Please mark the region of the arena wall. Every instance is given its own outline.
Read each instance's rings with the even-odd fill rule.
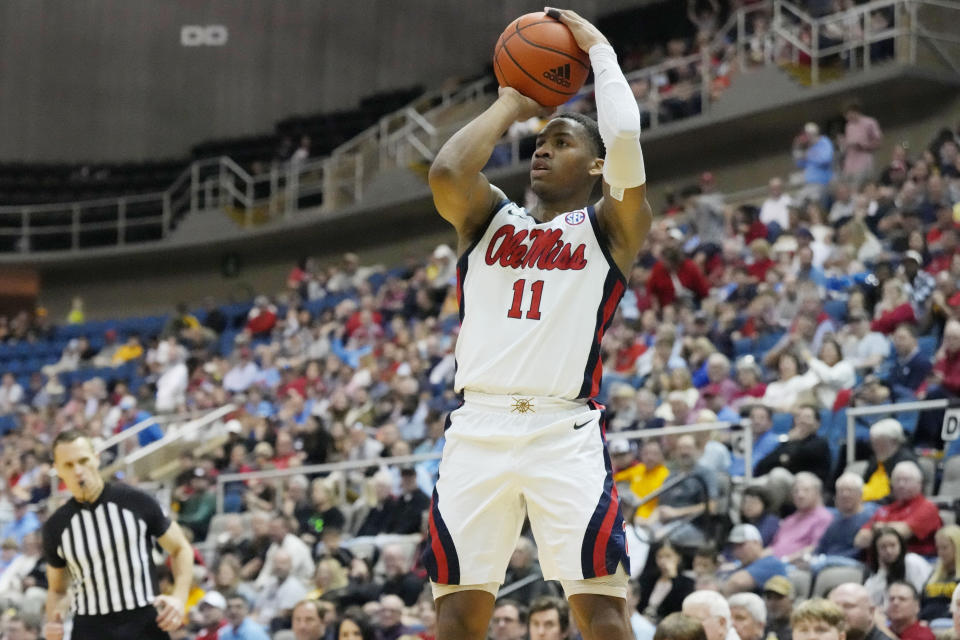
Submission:
[[[89,161],[150,159],[184,155],[193,144],[213,138],[269,133],[276,121],[297,113],[316,113],[355,106],[360,98],[381,91],[420,84],[434,88],[446,78],[476,75],[487,65],[498,33],[517,15],[543,7],[533,0],[417,0],[413,2],[285,0],[212,0],[198,4],[189,0],[80,0],[75,2],[33,0],[0,4],[0,161]],[[585,0],[569,3],[589,16],[637,3],[624,0]]]

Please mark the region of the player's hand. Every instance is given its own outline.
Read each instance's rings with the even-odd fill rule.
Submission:
[[[566,9],[558,9],[550,7],[545,7],[544,10],[548,15],[557,19],[569,28],[575,39],[578,45],[584,52],[588,52],[591,47],[596,44],[609,44],[607,38],[591,23],[574,11]]]
[[[156,621],[160,629],[164,631],[172,631],[181,627],[184,622],[184,617],[185,603],[178,598],[174,596],[161,595],[156,597],[153,603],[158,613]]]
[[[46,622],[43,628],[43,637],[47,640],[62,640],[64,636],[64,627],[62,621],[62,617],[60,613],[56,613],[53,620]]]
[[[522,94],[511,87],[500,87],[498,90],[498,100],[504,101],[508,102],[515,111],[515,119],[518,121],[527,120],[534,117],[547,117],[553,110],[553,108],[541,105],[532,99]]]

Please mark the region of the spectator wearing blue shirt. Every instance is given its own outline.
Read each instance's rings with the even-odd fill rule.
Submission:
[[[14,508],[14,519],[5,526],[0,534],[0,539],[5,540],[12,537],[16,542],[18,547],[22,545],[23,539],[25,536],[40,529],[41,524],[34,511],[29,509],[30,502],[24,500],[16,499],[13,504]]]
[[[811,568],[814,573],[828,566],[856,566],[860,564],[856,559],[860,556],[861,550],[854,546],[853,541],[856,534],[870,518],[876,507],[865,508],[862,499],[864,483],[860,476],[851,472],[846,472],[839,477],[835,484],[835,498],[836,514],[815,548]]]
[[[887,375],[881,378],[891,389],[894,401],[914,400],[916,390],[926,381],[932,369],[932,363],[919,349],[915,331],[909,324],[902,324],[893,332],[892,339],[894,350],[894,357],[890,363]]]
[[[152,418],[152,414],[144,410],[137,410],[137,401],[135,397],[131,395],[127,395],[121,399],[119,406],[122,411],[120,421],[122,425],[122,430],[128,429],[144,422]],[[138,432],[137,437],[139,446],[142,447],[163,438],[164,434],[160,426],[155,422],[147,426]]]
[[[774,450],[779,444],[779,437],[772,429],[773,424],[772,411],[768,406],[757,404],[750,408],[749,415],[749,425],[753,436],[752,457],[752,469],[756,469],[757,463]],[[740,456],[734,456],[729,471],[730,475],[739,477],[745,475],[745,459]]]
[[[218,640],[271,640],[263,627],[248,617],[250,606],[246,598],[239,594],[235,594],[227,599],[227,608],[226,617],[229,624],[219,630]]]
[[[773,576],[786,576],[787,570],[786,565],[778,558],[772,555],[769,550],[764,549],[760,532],[755,526],[748,524],[742,524],[734,527],[729,535],[728,540],[733,547],[733,554],[741,564],[741,568],[737,570],[722,583],[721,588],[722,593],[727,596],[737,593],[750,591],[758,592],[765,583]]]
[[[760,531],[764,548],[770,546],[780,526],[780,518],[771,512],[770,498],[765,489],[759,486],[747,486],[743,492],[740,511],[742,523],[754,525]]]
[[[822,202],[834,175],[833,167],[834,147],[829,138],[821,133],[818,125],[809,121],[804,127],[804,132],[794,140],[793,154],[797,167],[804,169],[804,187],[800,192],[798,200],[802,202],[806,200]]]

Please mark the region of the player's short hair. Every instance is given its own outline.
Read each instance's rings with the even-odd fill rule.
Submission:
[[[582,125],[588,134],[588,138],[594,148],[597,157],[605,157],[605,146],[599,130],[599,127],[596,121],[588,116],[579,113],[571,112],[557,115],[552,120],[562,118],[574,121]]]
[[[837,605],[829,600],[822,598],[814,598],[804,602],[794,609],[790,617],[791,627],[801,622],[809,622],[813,621],[826,623],[841,632],[845,630],[845,616],[843,610]]]
[[[679,612],[675,612],[670,614],[661,620],[657,626],[652,640],[706,640],[706,635],[702,623],[697,619]]]
[[[58,445],[70,443],[80,439],[86,439],[93,449],[93,444],[88,434],[78,429],[69,429],[64,431],[63,431],[56,436],[50,448],[50,455],[52,457]]]
[[[307,606],[313,608],[319,618],[323,620],[325,611],[317,599],[305,598],[296,603],[291,610],[291,613],[300,607]]]
[[[911,596],[914,601],[920,601],[919,593],[916,587],[912,584],[904,580],[899,580],[892,582],[887,586],[887,590],[895,586],[903,587],[907,589]]]
[[[495,602],[494,610],[506,606],[512,606],[518,613],[518,618],[520,623],[525,626],[528,621],[528,608],[518,601],[507,598],[502,598]]]
[[[559,623],[563,635],[566,635],[569,628],[570,610],[565,600],[552,596],[540,596],[531,603],[529,610],[528,618],[537,613],[552,610],[556,610],[558,615]]]

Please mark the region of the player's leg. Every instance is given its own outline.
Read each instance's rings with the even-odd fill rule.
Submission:
[[[437,620],[437,640],[484,640],[487,636],[490,621],[493,611],[495,599],[494,594],[483,590],[461,590],[441,596],[435,601]]]
[[[545,579],[559,579],[573,611],[574,617],[585,640],[627,640],[632,637],[626,611],[628,557],[622,515],[601,428],[602,411],[587,409],[565,417],[543,431],[543,438],[529,447],[536,455],[529,462],[524,483],[524,496]]]
[[[482,640],[486,638],[495,598],[521,530],[526,512],[513,469],[513,442],[486,435],[485,422],[492,420],[503,421],[505,417],[464,406],[452,415],[452,425],[448,428],[439,475],[429,514],[429,543],[423,555],[437,607],[438,640]]]
[[[592,593],[569,594],[568,600],[579,630],[585,640],[630,640],[633,636],[628,617],[626,600],[622,598]]]

